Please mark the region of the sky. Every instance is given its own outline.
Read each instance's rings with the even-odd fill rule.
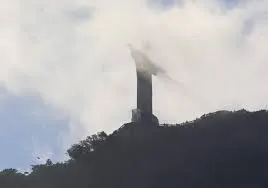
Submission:
[[[10,167],[29,170],[31,164],[44,163],[49,157],[54,161],[66,160],[66,149],[78,141],[99,131],[110,133],[131,119],[131,109],[135,109],[136,99],[136,80],[135,65],[126,45],[131,42],[137,49],[142,49],[145,42],[150,42],[151,48],[147,55],[168,73],[168,75],[183,85],[157,77],[153,77],[153,105],[154,113],[162,123],[179,123],[197,118],[205,113],[221,110],[237,110],[243,108],[250,110],[268,109],[268,89],[266,85],[268,65],[268,2],[263,0],[127,0],[108,1],[104,0],[2,0],[0,8],[0,67],[0,147],[3,151],[0,158],[0,169]]]

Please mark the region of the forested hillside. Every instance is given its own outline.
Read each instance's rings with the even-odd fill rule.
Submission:
[[[140,134],[136,134],[132,136],[128,136],[124,135],[124,129],[114,134],[108,135],[103,132],[90,136],[78,143],[73,145],[67,152],[70,156],[70,160],[60,163],[54,163],[49,159],[46,164],[32,166],[32,172],[23,174],[14,169],[7,169],[0,172],[0,187],[7,188],[109,188],[188,188],[214,187],[216,188],[227,187],[268,187],[268,112],[264,110],[256,112],[250,112],[243,110],[234,112],[222,111],[204,115],[193,121],[175,125],[162,125],[162,126],[143,130],[139,128]]]

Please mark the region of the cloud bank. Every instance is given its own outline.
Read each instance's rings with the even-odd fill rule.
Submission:
[[[135,108],[136,100],[136,79],[135,66],[127,47],[127,43],[131,43],[139,49],[145,41],[149,41],[152,45],[149,55],[151,59],[165,69],[172,78],[184,84],[187,90],[187,94],[180,86],[163,79],[154,78],[154,112],[159,118],[160,122],[171,123],[177,123],[192,119],[205,113],[222,109],[234,110],[241,108],[252,110],[267,108],[268,100],[268,89],[265,83],[268,79],[268,56],[268,1],[258,0],[229,2],[221,0],[186,1],[122,0],[113,1],[99,0],[73,0],[4,0],[0,9],[1,28],[0,33],[1,42],[0,47],[0,83],[10,92],[17,95],[35,94],[41,97],[45,104],[49,105],[72,119],[69,123],[70,131],[68,142],[79,139],[87,135],[103,130],[110,132],[123,124],[130,121],[131,109]]]

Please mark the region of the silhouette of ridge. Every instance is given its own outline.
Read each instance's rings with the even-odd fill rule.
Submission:
[[[60,187],[69,188],[73,187],[82,188],[102,188],[106,187],[119,188],[161,188],[165,187],[172,188],[190,188],[215,187],[219,188],[242,187],[262,188],[268,186],[268,112],[264,110],[253,112],[249,112],[245,110],[233,111],[222,111],[206,114],[193,121],[174,125],[164,124],[160,126],[141,126],[137,123],[128,123],[112,134],[108,135],[103,132],[90,136],[71,147],[67,152],[71,159],[61,163],[53,163],[49,159],[46,164],[32,166],[32,172],[23,175],[14,169],[7,169],[0,172],[0,186],[11,188],[15,187],[28,188],[36,187],[41,188],[49,187],[53,188]],[[125,134],[124,129],[133,129],[133,134]]]

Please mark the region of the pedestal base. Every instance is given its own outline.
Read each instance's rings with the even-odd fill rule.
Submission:
[[[157,117],[152,114],[145,113],[138,109],[133,109],[132,112],[132,122],[136,122],[149,125],[155,125],[155,126],[159,125],[159,122]]]

